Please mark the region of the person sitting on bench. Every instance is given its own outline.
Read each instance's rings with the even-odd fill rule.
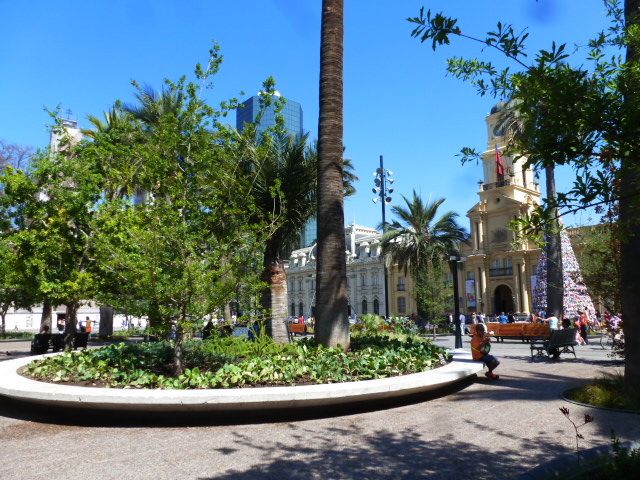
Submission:
[[[491,346],[490,337],[485,335],[486,331],[486,328],[484,324],[478,324],[476,327],[476,334],[472,337],[471,342],[472,356],[473,360],[482,361],[488,369],[485,375],[489,378],[498,380],[499,376],[492,372],[501,362],[495,357],[489,354]]]

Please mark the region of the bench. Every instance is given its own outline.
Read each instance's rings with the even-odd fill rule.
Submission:
[[[30,351],[32,355],[38,355],[46,353],[48,351],[50,342],[52,335],[49,333],[40,333],[35,335],[32,341]]]
[[[65,344],[64,334],[60,333],[56,334],[51,334],[48,333],[44,334],[35,334],[31,344],[31,354],[46,354],[50,347],[53,353],[64,350]],[[85,332],[78,332],[75,336],[73,344],[73,348],[76,349],[80,348],[85,349],[87,348],[89,333]]]
[[[549,324],[545,323],[523,323],[485,323],[487,333],[496,338],[498,342],[502,341],[506,338],[512,338],[519,339],[523,342],[532,341],[538,339],[547,339],[551,334],[551,330]],[[475,335],[476,327],[477,324],[470,324],[470,329],[471,335]]]
[[[307,325],[303,323],[301,324],[294,323],[290,323],[289,326],[289,333],[291,334],[306,335],[307,333]]]
[[[545,354],[554,358],[558,358],[561,353],[573,353],[575,359],[577,358],[574,347],[577,343],[575,339],[577,330],[576,328],[567,328],[569,329],[556,330],[552,331],[550,337],[547,339],[537,339],[532,341],[530,346],[532,359],[536,356],[544,356]]]

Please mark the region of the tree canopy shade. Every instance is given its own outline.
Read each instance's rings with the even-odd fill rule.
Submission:
[[[525,225],[547,229],[555,220],[554,208],[559,208],[561,213],[596,205],[607,205],[619,199],[620,204],[621,272],[623,323],[625,335],[625,388],[635,398],[640,400],[640,278],[636,269],[640,262],[640,111],[640,68],[638,54],[640,43],[640,0],[606,0],[604,4],[611,21],[611,28],[596,35],[586,48],[591,68],[586,68],[581,60],[573,65],[564,45],[552,44],[550,49],[538,51],[531,65],[523,63],[526,33],[517,35],[511,26],[498,23],[497,29],[482,39],[474,39],[500,51],[520,69],[513,72],[506,68],[498,69],[491,62],[456,58],[449,60],[448,70],[456,77],[472,83],[481,95],[488,93],[498,98],[518,100],[517,108],[525,117],[521,134],[513,138],[510,149],[526,157],[525,166],[543,168],[549,165],[572,165],[576,171],[576,179],[569,191],[557,193],[556,201],[541,206],[530,219],[522,219]],[[431,41],[432,48],[449,43],[452,36],[467,36],[457,24],[457,20],[439,13],[434,15],[422,9],[418,17],[407,19],[415,25],[412,35],[424,41]],[[463,161],[479,158],[479,154],[472,149],[464,148]],[[619,49],[612,57],[608,49]]]
[[[318,232],[316,289],[316,338],[321,345],[328,346],[342,345],[345,349],[349,347],[348,296],[346,270],[344,223],[343,146],[343,74],[344,52],[344,0],[323,0],[321,35],[318,146],[318,181],[317,200]]]
[[[403,196],[406,206],[392,206],[392,213],[397,217],[383,236],[381,243],[388,267],[397,264],[409,269],[416,287],[418,314],[422,319],[425,315],[427,320],[434,320],[444,314],[446,297],[444,293],[445,284],[444,273],[444,262],[448,254],[459,254],[459,243],[467,241],[468,233],[457,222],[458,214],[450,211],[439,214],[438,210],[445,200],[441,198],[425,204],[414,189],[412,199]]]

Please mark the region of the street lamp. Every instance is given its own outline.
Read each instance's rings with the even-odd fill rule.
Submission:
[[[380,159],[380,166],[374,173],[374,179],[375,187],[371,190],[377,196],[372,199],[374,203],[381,201],[382,213],[383,234],[386,233],[387,228],[385,210],[385,206],[393,200],[389,195],[395,190],[387,186],[387,184],[391,185],[394,183],[394,179],[390,178],[393,172],[385,169],[383,162],[383,157],[381,154]],[[383,257],[384,281],[385,311],[385,318],[389,318],[388,285],[388,273],[386,267],[386,263]]]
[[[451,255],[449,258],[453,277],[454,297],[454,319],[456,327],[455,330],[455,348],[458,349],[463,347],[462,338],[462,329],[460,323],[459,295],[458,286],[458,263],[463,263],[467,258],[455,255]]]

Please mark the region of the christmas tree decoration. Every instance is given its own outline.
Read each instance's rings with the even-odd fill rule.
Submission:
[[[580,272],[580,268],[574,253],[567,231],[563,229],[560,234],[564,292],[563,301],[563,313],[565,317],[572,319],[579,316],[578,312],[586,310],[591,323],[596,320],[595,309]],[[532,305],[535,312],[547,309],[547,255],[543,247],[537,269]]]

